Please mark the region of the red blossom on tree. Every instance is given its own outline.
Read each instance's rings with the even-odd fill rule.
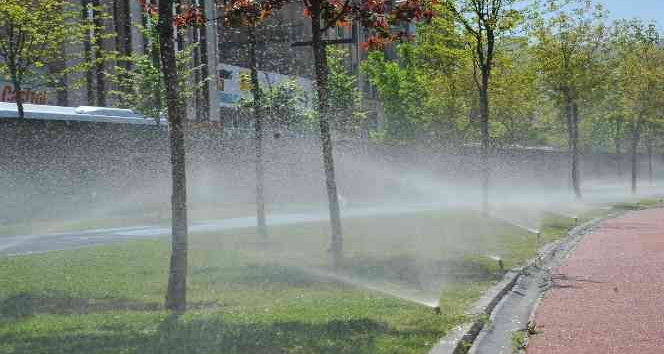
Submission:
[[[176,27],[199,26],[204,26],[206,22],[206,17],[203,9],[198,6],[191,5],[185,4],[180,4],[178,10],[178,14],[175,15],[173,20]]]
[[[262,1],[250,0],[232,0],[224,7],[224,23],[228,26],[236,27],[245,26],[254,27],[266,20],[274,11],[282,7],[286,2],[286,0],[266,0]]]
[[[402,31],[394,32],[393,28],[406,26],[413,22],[428,22],[435,16],[435,12],[432,8],[439,0],[407,0],[399,3],[394,8],[390,8],[389,3],[385,0],[362,0],[358,1],[344,0],[323,0],[321,4],[321,18],[325,24],[325,30],[334,26],[347,26],[355,20],[359,21],[362,26],[369,30],[370,36],[366,42],[362,43],[362,47],[366,50],[383,50],[390,42],[410,40],[414,37]],[[304,16],[311,16],[311,0],[304,0],[305,9]]]
[[[145,0],[138,0],[145,13],[151,16],[157,16],[158,14],[158,6],[156,2]]]
[[[174,15],[173,20],[174,25],[179,28],[191,26],[203,26],[207,21],[204,10],[198,6],[183,4],[179,4],[177,14]],[[147,15],[155,20],[155,24],[158,17],[158,5],[156,1],[150,0],[138,0],[143,10]]]

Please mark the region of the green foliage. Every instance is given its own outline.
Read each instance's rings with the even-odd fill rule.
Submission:
[[[533,64],[533,59],[528,52],[528,39],[524,37],[509,37],[501,40],[501,50],[497,55],[494,69],[493,84],[491,90],[492,104],[490,108],[493,119],[491,134],[496,143],[504,145],[533,145],[546,143],[546,139],[539,130],[536,120],[538,113],[537,73]]]
[[[393,141],[407,141],[415,139],[451,145],[479,140],[479,128],[476,74],[473,51],[467,44],[467,37],[464,29],[457,26],[455,17],[448,13],[437,17],[430,24],[421,24],[417,30],[417,41],[415,45],[403,44],[398,49],[399,60],[387,61],[382,53],[371,53],[364,67],[372,84],[376,87],[385,110],[387,122],[382,136]],[[495,119],[491,133],[496,143],[509,144],[539,143],[543,140],[537,132],[536,118],[536,96],[535,83],[536,75],[528,49],[527,37],[505,36],[497,43],[498,48],[492,65],[496,74],[492,80],[493,85],[490,91],[492,98],[491,114]],[[444,14],[445,8],[442,4],[439,10]]]
[[[159,38],[156,24],[156,20],[154,16],[145,15],[148,25],[140,28],[143,33],[150,43],[145,54],[134,54],[128,57],[118,58],[120,62],[129,63],[131,69],[127,70],[126,66],[117,65],[112,72],[107,72],[106,76],[115,86],[114,90],[109,91],[110,95],[116,98],[117,105],[123,108],[130,108],[142,114],[146,117],[154,119],[159,123],[161,117],[166,116],[166,90],[164,78],[164,74],[161,69],[161,65],[159,49]],[[179,99],[184,106],[187,100],[193,97],[196,87],[202,87],[210,78],[204,78],[196,85],[193,78],[200,67],[193,67],[193,53],[199,44],[189,44],[183,50],[176,52],[176,58]]]
[[[291,79],[282,81],[275,85],[261,85],[262,94],[261,101],[266,118],[266,125],[276,130],[283,129],[294,131],[315,131],[315,113],[310,107],[309,102],[303,89],[295,79]],[[239,105],[245,109],[253,109],[253,100],[250,98],[242,98]]]
[[[75,60],[80,59],[80,55],[74,51],[68,50],[69,46],[80,44],[95,26],[91,23],[80,18],[82,8],[71,1],[59,0],[42,0],[34,1],[0,0],[0,76],[7,78],[17,85],[29,84],[35,86],[47,86],[59,89],[64,89],[56,85],[62,82],[62,77],[75,72],[85,70],[87,63]],[[114,34],[107,34],[102,37],[107,38]],[[74,87],[75,81],[68,84]]]
[[[412,53],[413,49],[410,44],[402,44],[398,46],[401,62],[387,60],[382,52],[370,52],[367,60],[363,65],[363,69],[368,75],[371,84],[376,87],[385,112],[385,126],[383,130],[377,132],[377,136],[387,142],[396,142],[411,141],[416,138],[418,113],[425,97],[425,86],[419,77]]]
[[[116,66],[113,72],[105,73],[111,83],[116,84],[116,89],[108,92],[117,99],[117,105],[124,108],[129,108],[157,121],[166,114],[166,90],[164,82],[164,75],[161,70],[161,65],[156,66],[152,59],[152,55],[149,50],[146,55],[135,55],[122,59],[131,63],[133,69],[129,70],[121,66]],[[190,45],[185,49],[176,53],[177,69],[181,74],[177,76],[179,81],[178,86],[179,99],[184,105],[193,95],[195,88],[192,82],[195,71],[200,69],[193,66],[192,53],[197,45]],[[199,86],[203,85],[205,81],[200,81]]]
[[[661,117],[661,108],[664,103],[664,97],[661,93],[664,89],[664,74],[661,69],[664,62],[664,51],[661,47],[660,37],[654,24],[647,25],[636,20],[631,21],[620,21],[615,24],[612,39],[612,52],[615,56],[613,68],[616,85],[614,89],[618,96],[617,106],[619,114],[625,118],[629,124],[635,124],[637,120],[646,121],[655,121]]]
[[[477,112],[477,102],[476,87],[473,81],[472,54],[468,50],[463,30],[457,27],[453,15],[451,16],[442,5],[436,8],[441,15],[434,18],[430,24],[421,24],[417,29],[417,44],[414,49],[414,54],[417,61],[419,81],[426,91],[423,109],[420,113],[421,130],[426,131],[424,135],[441,143],[450,144],[459,143],[477,136],[477,126],[473,118],[474,112]]]
[[[328,47],[328,63],[329,67],[328,90],[328,97],[330,104],[330,115],[334,128],[337,132],[351,134],[358,134],[365,128],[367,113],[363,107],[363,96],[357,86],[357,76],[347,72],[345,64],[348,54],[343,50]],[[275,85],[261,85],[262,95],[261,100],[267,117],[267,124],[275,129],[284,129],[298,131],[316,131],[318,123],[318,113],[310,107],[316,106],[315,98],[310,100],[296,79],[282,81]],[[251,109],[253,104],[253,98],[243,98],[239,105],[246,109]]]
[[[366,125],[367,113],[363,106],[363,95],[358,86],[357,76],[348,72],[345,63],[348,58],[348,54],[345,50],[332,47],[327,48],[329,76],[328,79],[328,97],[330,105],[330,115],[333,126],[337,131],[347,133],[357,133],[364,129]]]
[[[592,99],[597,88],[606,77],[603,62],[608,32],[605,23],[607,14],[601,5],[595,5],[583,0],[563,1],[549,0],[539,16],[535,18],[531,26],[531,34],[536,42],[532,47],[533,59],[540,74],[540,86],[549,98],[562,103],[566,95],[573,100],[586,99]]]
[[[514,353],[519,353],[526,349],[528,341],[528,331],[527,329],[525,330],[520,330],[513,332],[511,337],[511,341],[513,352]]]

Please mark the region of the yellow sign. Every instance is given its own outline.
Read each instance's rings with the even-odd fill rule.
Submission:
[[[240,90],[243,91],[250,91],[252,88],[251,77],[250,72],[246,71],[244,71],[240,73]]]

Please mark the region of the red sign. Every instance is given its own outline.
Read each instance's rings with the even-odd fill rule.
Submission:
[[[38,91],[34,91],[28,88],[20,91],[20,93],[24,103],[39,104],[48,104],[48,94],[44,92]],[[1,86],[0,93],[0,102],[16,102],[17,93],[12,84],[5,84]]]

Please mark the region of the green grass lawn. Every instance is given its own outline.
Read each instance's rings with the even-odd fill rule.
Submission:
[[[340,282],[338,277],[328,277],[327,222],[270,228],[270,242],[262,243],[253,230],[192,235],[190,240],[189,311],[180,318],[171,318],[162,306],[166,285],[169,250],[169,240],[134,241],[116,245],[0,259],[0,353],[387,353],[425,353],[450,329],[468,320],[465,311],[492,284],[502,277],[502,270],[487,255],[501,256],[508,268],[520,264],[536,255],[537,244],[533,235],[503,222],[485,218],[476,213],[445,211],[392,216],[345,219],[345,261],[338,274],[354,282]],[[439,296],[443,315],[434,315],[430,308],[357,286],[364,282],[392,291],[409,291],[417,296]],[[543,239],[552,240],[563,236],[572,225],[571,219],[550,216],[543,227]]]

